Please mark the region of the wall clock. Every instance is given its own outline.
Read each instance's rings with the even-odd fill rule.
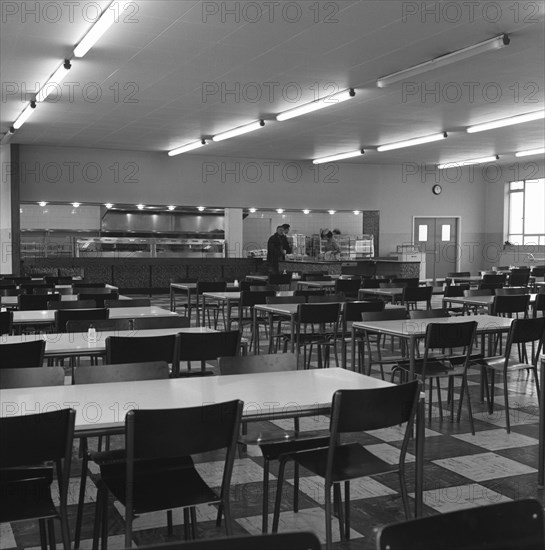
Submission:
[[[434,195],[437,195],[441,194],[442,190],[442,187],[439,185],[434,185],[432,189],[432,191]]]

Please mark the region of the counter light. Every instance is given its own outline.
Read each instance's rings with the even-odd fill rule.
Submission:
[[[143,210],[145,207],[145,205],[141,204],[137,204],[137,208],[140,210]]]
[[[328,107],[332,106],[345,101],[355,96],[355,92],[353,88],[327,96],[301,106],[290,109],[281,113],[276,116],[276,121],[283,121]]]
[[[212,137],[212,140],[215,142],[223,141],[223,140],[240,135],[262,128],[265,124],[264,120],[260,120],[243,126],[241,126],[225,132],[223,132]]]
[[[544,154],[545,152],[545,148],[538,148],[536,149],[522,151],[515,153],[516,158],[517,157],[522,157],[534,155]]]
[[[279,214],[280,214],[284,213],[284,209],[283,209],[280,208],[275,211]]]
[[[305,208],[302,212],[306,215],[310,214],[310,210],[306,209]]]
[[[353,211],[354,215],[359,215],[361,212],[359,210],[355,210]]]
[[[333,215],[337,212],[334,210],[328,210],[328,213],[331,215]]]
[[[252,208],[254,207],[250,208],[249,207],[249,211],[250,213],[254,213],[256,212],[256,208]]]
[[[111,203],[107,203],[104,205],[107,209],[111,209],[114,205]]]
[[[519,115],[485,123],[472,126],[467,128],[467,133],[474,133],[517,124],[541,119],[545,118],[545,110],[541,110],[521,115]]]
[[[175,206],[171,205],[170,205],[167,207],[169,211],[173,211],[175,208]]]
[[[497,155],[473,159],[459,161],[442,164],[439,164],[437,168],[441,170],[456,167],[460,167],[490,162],[493,162],[501,158]]]
[[[74,208],[78,208],[80,205],[80,203],[78,202],[73,202],[72,205]]]
[[[199,212],[203,212],[205,209],[206,208],[202,206],[198,206],[197,209]]]
[[[194,142],[188,144],[174,149],[168,152],[168,156],[173,156],[193,150],[201,147],[207,144],[206,140],[202,139],[202,140]]]
[[[428,143],[441,140],[448,137],[448,133],[444,132],[442,133],[434,134],[427,136],[393,143],[377,147],[377,151],[381,152],[412,146]]]
[[[42,201],[38,203],[40,207],[45,207],[47,204],[47,202],[43,201]]]
[[[70,60],[65,60],[50,77],[39,91],[36,97],[36,102],[41,102],[45,100],[52,92],[57,90],[57,88],[66,76],[71,67]]]

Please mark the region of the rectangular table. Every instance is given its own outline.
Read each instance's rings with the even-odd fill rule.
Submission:
[[[380,289],[372,288],[360,288],[358,292],[358,300],[364,300],[365,295],[369,294],[390,300],[392,303],[400,300],[403,294],[404,288],[400,287],[393,287],[389,288],[378,288]]]
[[[312,289],[324,289],[329,290],[335,287],[335,280],[324,280],[320,281],[297,281],[297,288],[302,288],[306,287]]]
[[[466,310],[470,307],[474,307],[487,308],[490,315],[495,295],[487,295],[485,296],[452,297],[443,298],[443,304],[447,303],[451,303],[463,305]],[[530,294],[530,304],[536,301],[536,294]]]
[[[243,418],[244,422],[327,414],[330,410],[333,394],[340,389],[368,389],[389,386],[387,382],[338,368],[269,373],[112,383],[0,390],[1,418],[17,416],[69,407],[76,409],[76,435],[87,436],[111,432],[118,432],[123,429],[125,414],[132,409],[163,409],[198,406],[238,399],[244,402]],[[424,399],[422,395],[419,403],[416,427],[415,509],[417,516],[421,514],[422,507],[424,429]]]
[[[196,297],[195,303],[197,310],[197,324],[199,324],[199,296],[196,294],[197,282],[189,282],[187,283],[170,283],[170,310],[175,313],[176,309],[176,292],[179,291],[183,293],[187,296],[187,314],[190,319],[191,317],[191,311],[193,304],[192,296]],[[238,290],[238,286],[233,283],[228,283],[226,288],[233,290]]]
[[[356,335],[358,331],[375,333],[397,337],[406,340],[408,344],[410,367],[410,374],[414,373],[414,369],[416,352],[416,340],[425,336],[426,328],[429,323],[456,324],[471,321],[477,321],[477,335],[508,333],[513,319],[488,315],[478,315],[469,317],[462,316],[454,317],[422,319],[358,322],[353,323],[352,328],[351,342],[352,348],[352,369],[356,368]]]
[[[2,306],[12,307],[16,307],[18,304],[18,296],[0,296],[0,302]],[[60,296],[61,301],[78,301],[78,294],[72,294],[64,295],[64,294]],[[127,296],[123,295],[119,295],[117,299],[122,300],[131,300],[131,298]]]

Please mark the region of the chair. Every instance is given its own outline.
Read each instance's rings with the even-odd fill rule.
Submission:
[[[233,533],[230,505],[230,486],[243,405],[242,401],[231,401],[218,404],[187,408],[160,410],[132,410],[127,413],[125,421],[126,447],[126,460],[122,463],[101,465],[101,478],[98,485],[93,543],[93,548],[98,548],[99,533],[102,533],[102,549],[106,550],[108,530],[107,525],[108,492],[125,506],[125,547],[129,548],[132,543],[132,523],[135,515],[165,509],[190,508],[192,519],[195,524],[194,505],[218,503],[224,515],[227,536]],[[191,455],[220,450],[226,451],[220,492],[214,491],[207,485],[194,466]],[[218,525],[221,518],[218,514]]]
[[[525,269],[514,269],[510,272],[508,280],[508,286],[528,286],[530,275],[530,269],[529,268]]]
[[[419,319],[442,318],[446,318],[450,317],[449,313],[441,308],[436,309],[424,310],[413,310],[409,311],[409,319]]]
[[[206,361],[215,361],[218,357],[229,356],[239,356],[241,346],[240,333],[237,329],[233,331],[202,333],[186,332],[178,334],[179,344],[179,361],[188,361],[188,371],[180,374],[179,363],[177,363],[178,368],[172,372],[174,376],[187,375],[192,375],[190,362],[195,361],[200,362],[201,369],[199,374],[206,374]]]
[[[403,385],[361,390],[340,390],[334,393],[331,412],[330,433],[328,445],[310,450],[286,454],[281,457],[278,478],[277,491],[273,521],[273,533],[278,530],[279,517],[285,468],[288,460],[292,460],[317,476],[324,478],[325,486],[326,548],[330,550],[332,546],[332,531],[331,526],[332,512],[331,491],[333,487],[342,542],[350,538],[350,481],[359,478],[389,472],[398,472],[405,515],[409,516],[409,502],[405,471],[405,462],[411,433],[416,416],[421,385],[416,380]],[[377,457],[359,443],[346,441],[347,433],[364,432],[396,426],[406,423],[398,464],[392,464]],[[344,482],[344,512],[341,500],[341,491],[340,486]]]
[[[466,311],[464,307],[453,307],[451,302],[444,299],[449,298],[453,298],[464,297],[464,291],[469,289],[469,284],[464,284],[462,285],[450,285],[445,287],[443,303],[443,308],[450,313],[457,314],[462,314]]]
[[[53,386],[60,385],[64,385],[65,374],[63,367],[30,367],[28,368],[0,368],[0,389],[20,388]]]
[[[243,425],[243,437],[239,440],[242,445],[254,444],[259,446],[262,451],[264,443],[266,447],[263,453],[264,462],[263,481],[262,516],[262,532],[266,533],[268,529],[268,506],[270,462],[279,458],[282,454],[316,447],[316,438],[324,435],[322,431],[314,431],[300,432],[299,418],[294,418],[294,431],[277,430],[276,432],[260,432],[255,436],[248,436],[245,431],[246,425]],[[234,357],[218,357],[218,364],[221,375],[249,374],[290,371],[297,370],[297,357],[291,353],[253,355]],[[298,511],[298,498],[299,476],[298,468],[296,468],[294,479],[294,510]],[[327,435],[321,443],[326,445],[330,439]]]
[[[44,339],[37,340],[26,342],[0,345],[0,369],[7,368],[19,368],[42,367],[43,363],[46,343]]]
[[[128,331],[133,329],[133,319],[109,319],[101,320],[85,319],[83,320],[71,320],[66,323],[66,333],[74,333],[87,332],[91,326],[95,329],[97,333],[102,332]]]
[[[78,300],[94,300],[98,308],[104,308],[106,300],[118,300],[118,295],[117,291],[110,291],[112,292],[98,293],[77,293]],[[103,290],[108,290],[107,288]]]
[[[403,285],[407,287],[411,287],[415,288],[419,286],[419,278],[394,278],[390,281],[395,284],[399,284],[399,286]]]
[[[297,296],[266,296],[266,304],[283,304],[306,303],[306,298],[303,296]],[[276,333],[272,336],[272,340],[276,340],[275,350],[277,350],[278,346],[278,340],[283,338],[284,334],[282,332],[282,323],[287,321],[285,317],[280,315],[273,315],[273,323],[277,320],[277,326]]]
[[[116,308],[139,307],[151,307],[151,300],[144,298],[138,298],[140,299],[120,300],[104,300],[105,307],[109,309]]]
[[[202,324],[204,327],[205,314],[208,314],[208,326],[210,326],[210,311],[213,315],[214,327],[216,330],[220,311],[223,314],[223,310],[217,302],[211,302],[209,299],[206,303],[206,309],[203,309],[203,306],[201,302],[203,292],[226,292],[227,284],[225,281],[216,281],[212,282],[198,281],[196,287],[196,297],[197,325],[201,324],[199,321],[199,312],[202,308]],[[223,316],[223,322],[225,327],[225,317]]]
[[[76,309],[74,310],[70,309],[66,310],[62,309],[55,311],[55,332],[62,333],[66,332],[66,325],[68,321],[93,320],[103,320],[109,318],[109,311],[104,308],[96,308],[92,309]]]
[[[64,301],[55,301],[47,303],[48,309],[52,310],[54,309],[58,310],[63,309],[96,309],[98,304],[93,300],[66,300]]]
[[[528,294],[530,292],[529,291],[528,287],[507,287],[503,288],[499,288],[495,289],[495,295],[499,296],[512,295]]]
[[[9,335],[12,331],[13,312],[9,310],[7,311],[0,311],[0,335],[5,334]]]
[[[365,289],[366,288],[372,289],[376,289],[380,288],[381,283],[388,282],[390,281],[388,280],[382,279],[368,278],[364,278],[362,281],[361,288]]]
[[[308,301],[308,298],[312,296],[314,297],[317,296],[325,296],[327,292],[323,289],[304,289],[299,290],[299,289],[294,291],[294,296],[298,297],[302,296],[305,297],[305,300]]]
[[[431,307],[431,300],[433,289],[434,288],[430,286],[420,287],[411,287],[409,286],[403,289],[401,301],[406,306],[407,310],[412,309],[417,309],[418,303],[421,302],[425,302],[425,308],[429,310]]]
[[[310,368],[313,347],[316,346],[318,350],[318,367],[322,368],[324,364],[322,360],[322,352],[323,348],[328,352],[325,357],[325,365],[329,365],[329,349],[333,348],[336,366],[339,366],[337,347],[337,342],[339,335],[339,327],[341,307],[341,303],[337,301],[330,303],[315,303],[299,304],[297,310],[295,332],[295,347],[299,361],[300,348],[303,348],[303,368]],[[292,334],[285,334],[284,339],[284,351],[287,351],[288,344]],[[307,347],[309,347],[308,358],[307,362]]]
[[[77,367],[74,371],[72,382],[77,385],[86,384],[138,381],[169,379],[169,368],[167,362],[161,361],[155,362],[130,363],[99,366],[91,366]],[[82,458],[79,495],[75,529],[74,548],[78,549],[80,545],[86,482],[88,469],[88,463],[91,458],[98,466],[122,460],[125,456],[125,449],[101,451],[90,453],[88,449],[88,437],[82,437],[80,451]],[[173,517],[169,514],[168,520],[170,525]]]
[[[315,534],[310,532],[292,532],[290,533],[262,534],[262,535],[213,538],[184,542],[182,546],[178,543],[172,543],[144,546],[139,546],[139,550],[257,550],[277,550],[281,549],[286,550],[321,550],[321,545]]]
[[[176,335],[172,335],[139,337],[135,336],[111,336],[107,337],[105,342],[106,348],[106,364],[112,364],[135,363],[147,362],[164,361],[173,365],[173,372],[176,370],[179,359],[179,347]]]
[[[397,373],[404,374],[404,379],[411,375],[418,377],[422,382],[424,388],[429,378],[428,416],[431,423],[433,390],[433,378],[436,382],[439,410],[441,421],[443,416],[441,397],[440,378],[448,378],[448,396],[451,406],[451,422],[454,415],[454,388],[453,381],[455,376],[462,377],[461,392],[456,420],[460,421],[464,390],[467,395],[467,405],[472,433],[475,433],[469,390],[467,382],[467,372],[471,361],[476,359],[471,354],[478,323],[474,321],[453,324],[429,322],[426,327],[424,358],[415,360],[414,372],[410,373],[410,364],[408,360],[399,361],[397,366],[392,372],[392,381]],[[452,354],[452,348],[463,348],[462,352]],[[445,356],[444,349],[451,348],[451,354]],[[437,349],[441,350],[440,355],[432,351]]]
[[[170,328],[188,328],[190,325],[189,317],[181,316],[171,316],[169,317],[149,317],[135,318],[132,320],[133,330],[167,329]]]
[[[54,519],[60,519],[63,549],[70,550],[70,536],[68,519],[67,502],[75,418],[75,411],[70,408],[38,414],[9,417],[0,419],[0,493],[2,497],[0,504],[0,522],[14,522],[38,518],[42,548],[46,548],[46,524],[51,548],[55,548]],[[51,488],[54,476],[53,467],[47,463],[54,463],[60,504],[58,511],[52,499]]]
[[[464,509],[379,527],[377,535],[377,550],[514,550],[541,550],[545,547],[543,506],[537,501],[532,499],[526,499],[481,506],[474,506],[469,509]]]
[[[482,283],[487,284],[499,284],[503,285],[506,283],[507,275],[506,273],[497,273],[492,274],[484,274],[482,278]]]
[[[253,329],[254,327],[254,306],[256,305],[267,304],[267,297],[275,296],[275,290],[253,291],[247,291],[245,290],[240,292],[240,298],[238,304],[238,312],[237,316],[232,318],[232,322],[238,323],[239,330],[242,334],[245,325],[251,326],[250,350],[253,342],[257,340],[255,337]],[[260,323],[267,327],[268,323],[267,319],[260,317],[257,318],[258,328]]]
[[[494,294],[495,290],[501,289],[504,287],[504,283],[484,283],[484,282],[478,284],[478,289],[483,290],[492,290]]]
[[[309,295],[307,298],[307,303],[328,303],[337,302],[341,303],[346,301],[346,296],[342,293],[333,293],[335,294],[315,295]]]
[[[45,294],[41,295],[29,294],[19,294],[18,301],[18,309],[22,311],[43,310],[48,309],[48,302],[59,301],[61,300],[60,294]]]
[[[292,280],[292,272],[288,273],[280,274],[269,274],[267,281],[268,285],[274,285],[278,287],[282,286],[287,287],[288,291]]]
[[[359,290],[361,283],[360,277],[353,279],[342,279],[340,278],[335,281],[334,293],[338,294],[343,293],[346,299],[353,300],[357,300]]]
[[[344,303],[342,312],[341,331],[342,338],[341,343],[342,347],[341,352],[342,359],[341,364],[346,366],[347,347],[351,340],[351,323],[361,321],[361,314],[367,312],[380,312],[384,310],[385,304],[384,300],[370,300],[368,301],[348,301]],[[364,341],[361,337],[357,342],[359,355],[358,364],[361,367],[364,363],[364,349],[363,345]],[[353,364],[352,369],[356,368]]]
[[[489,413],[492,413],[494,401],[494,376],[496,371],[503,374],[503,391],[505,403],[506,425],[507,433],[510,433],[509,403],[508,394],[508,375],[519,370],[528,369],[532,371],[536,387],[536,392],[539,397],[539,385],[537,367],[537,363],[540,352],[544,345],[545,335],[545,317],[527,318],[515,319],[511,325],[508,335],[504,355],[481,359],[478,363],[483,367],[484,381]],[[538,345],[531,362],[528,362],[525,344],[532,343]],[[511,352],[513,344],[522,345],[522,353],[519,352],[519,361],[511,359]],[[488,377],[490,373],[490,391],[488,387]]]

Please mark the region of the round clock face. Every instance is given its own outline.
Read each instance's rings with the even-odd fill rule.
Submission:
[[[432,191],[435,195],[439,195],[442,191],[442,187],[439,185],[434,185],[432,189]]]

